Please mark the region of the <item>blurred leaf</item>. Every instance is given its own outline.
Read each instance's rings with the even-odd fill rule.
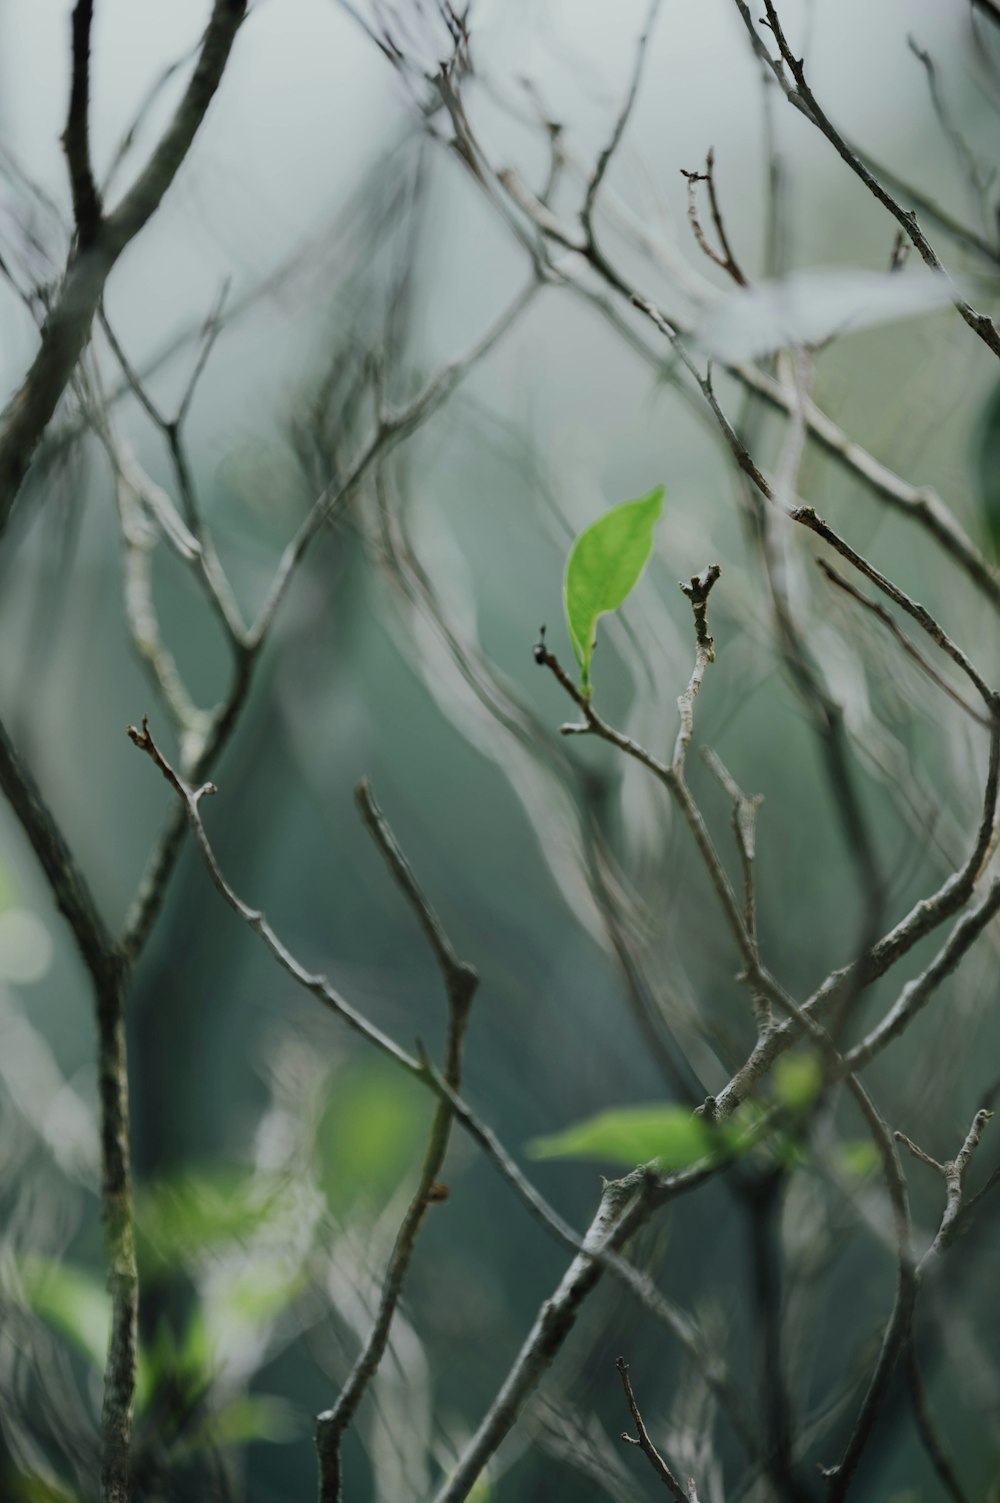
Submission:
[[[55,1478],[23,1475],[4,1478],[13,1491],[11,1496],[19,1503],[81,1503],[80,1496]]]
[[[292,1405],[280,1397],[267,1395],[244,1395],[235,1399],[207,1418],[197,1438],[192,1445],[192,1450],[212,1450],[260,1442],[281,1444],[298,1439],[303,1431],[300,1417]]]
[[[781,1056],[774,1066],[774,1082],[775,1092],[782,1105],[792,1111],[799,1112],[807,1110],[817,1098],[822,1085],[822,1070],[818,1059],[814,1053],[797,1052]]]
[[[564,585],[564,607],[570,639],[581,673],[581,690],[587,696],[590,692],[590,668],[595,642],[596,625],[599,616],[619,608],[635,586],[652,551],[654,526],[660,515],[665,492],[661,485],[644,497],[615,507],[582,532],[575,541],[567,562]]]
[[[18,888],[13,872],[10,867],[0,860],[0,912],[12,907],[18,899]]]
[[[875,1144],[869,1139],[848,1140],[839,1145],[837,1156],[841,1167],[845,1173],[860,1179],[865,1178],[878,1171],[881,1164],[881,1158]]]
[[[991,555],[995,561],[1000,561],[1000,382],[993,387],[981,413],[974,442],[975,475],[980,517]]]
[[[101,1281],[81,1269],[38,1255],[31,1255],[17,1261],[16,1268],[29,1308],[70,1342],[99,1372],[104,1369],[110,1326],[111,1300]]]
[[[231,1242],[245,1242],[259,1227],[271,1218],[280,1202],[282,1182],[237,1169],[213,1172],[199,1171],[160,1181],[139,1192],[136,1208],[140,1261],[145,1273],[174,1271],[185,1267],[205,1253]]]
[[[833,336],[923,313],[950,304],[959,290],[947,276],[922,268],[900,273],[878,272],[861,267],[803,270],[780,281],[764,282],[729,293],[705,316],[696,332],[697,341],[712,355],[726,362],[743,362],[798,345],[816,345]]]
[[[164,1319],[159,1322],[151,1340],[141,1351],[136,1384],[136,1413],[141,1416],[153,1402],[162,1386],[181,1393],[188,1399],[193,1399],[205,1392],[212,1382],[211,1354],[203,1312],[196,1306],[179,1346],[169,1325]]]
[[[47,927],[35,913],[18,905],[5,906],[0,891],[0,979],[19,985],[34,983],[43,978],[49,969],[53,953],[53,944]]]
[[[423,1094],[380,1064],[366,1064],[337,1077],[317,1131],[320,1182],[332,1210],[342,1211],[361,1195],[382,1201],[396,1186],[420,1149],[426,1121],[426,1106]]]
[[[308,1283],[308,1275],[301,1265],[286,1258],[262,1256],[254,1259],[252,1266],[233,1271],[213,1302],[210,1326],[216,1328],[222,1325],[259,1328],[277,1316],[295,1300]]]
[[[629,1167],[656,1160],[663,1171],[669,1172],[686,1167],[709,1154],[717,1140],[702,1119],[683,1106],[651,1105],[609,1110],[571,1126],[560,1133],[535,1139],[527,1146],[533,1158],[576,1158],[605,1160]]]
[[[99,1372],[103,1373],[106,1362],[111,1320],[111,1300],[102,1280],[80,1268],[33,1253],[16,1261],[16,1273],[29,1308],[63,1337]],[[149,1382],[147,1354],[141,1349],[137,1355],[137,1392],[145,1396]]]

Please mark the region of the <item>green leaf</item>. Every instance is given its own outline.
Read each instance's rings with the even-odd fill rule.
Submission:
[[[713,1135],[702,1119],[684,1107],[664,1105],[648,1105],[609,1110],[571,1126],[560,1133],[533,1140],[528,1146],[529,1153],[537,1159],[560,1158],[599,1159],[630,1167],[655,1160],[663,1171],[670,1172],[684,1168],[709,1154],[716,1142]]]
[[[596,622],[601,615],[619,609],[634,587],[652,551],[654,526],[660,515],[665,492],[661,485],[644,497],[615,507],[582,532],[575,541],[567,562],[564,584],[564,606],[569,636],[581,673],[581,690],[590,697],[590,668],[595,642]]]
[[[822,1071],[818,1058],[813,1053],[795,1053],[782,1056],[775,1065],[774,1074],[775,1092],[782,1105],[793,1111],[805,1111],[812,1105],[819,1093],[822,1083]]]

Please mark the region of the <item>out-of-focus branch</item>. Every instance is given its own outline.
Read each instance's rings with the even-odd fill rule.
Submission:
[[[224,634],[236,655],[247,647],[247,631],[240,608],[217,553],[212,536],[199,507],[184,439],[184,425],[197,384],[223,326],[222,313],[228,288],[224,285],[202,329],[201,345],[174,418],[167,418],[152,399],[144,382],[129,360],[112,327],[103,306],[98,310],[101,327],[131,391],[166,443],[173,468],[184,516],[193,544],[188,562],[194,562],[209,604],[218,618]],[[94,420],[99,432],[110,429],[110,421],[105,415],[110,404],[106,403]],[[148,480],[140,489],[144,495],[155,499],[159,490]],[[175,508],[167,503],[168,518],[176,515]],[[156,514],[161,517],[165,508],[159,506]],[[114,454],[108,451],[113,464],[117,467]],[[134,460],[131,469],[137,470]]]
[[[102,1167],[101,1201],[105,1226],[111,1300],[111,1333],[105,1370],[102,1415],[102,1503],[129,1503],[129,1458],[136,1365],[138,1289],[128,1131],[128,1091],[124,1011],[127,964],[99,914],[97,907],[55,818],[27,769],[22,765],[4,727],[0,723],[0,784],[38,859],[59,908],[66,919],[93,984],[98,1037],[98,1086]]]
[[[966,182],[974,209],[984,226],[989,230],[989,211],[986,197],[990,184],[990,176],[984,172],[973,151],[953,118],[942,93],[934,61],[929,52],[918,45],[913,36],[908,36],[908,46],[925,70],[932,107],[942,131],[948,142],[957,166]]]
[[[918,1291],[931,1266],[949,1246],[954,1237],[961,1207],[964,1176],[991,1112],[979,1111],[956,1158],[942,1165],[932,1160],[899,1131],[894,1136],[922,1159],[943,1173],[946,1186],[946,1204],[939,1229],[931,1245],[918,1264],[912,1261],[908,1240],[905,1247],[908,1263],[900,1269],[907,1276],[901,1281],[893,1315],[886,1332],[876,1370],[840,1463],[824,1472],[830,1483],[828,1503],[838,1503],[847,1496],[864,1450],[876,1422],[892,1372],[904,1348],[912,1342],[912,1318]],[[905,1183],[901,1179],[897,1191],[904,1212],[906,1205]]]
[[[1000,708],[1000,700],[964,652],[949,636],[926,608],[910,597],[871,564],[842,538],[809,505],[799,505],[790,512],[792,519],[816,533],[912,618],[968,678],[982,698],[991,718]]]
[[[301,561],[317,535],[349,500],[375,463],[411,435],[447,401],[471,369],[492,350],[534,296],[538,285],[534,278],[472,348],[443,369],[399,410],[379,413],[374,430],[344,478],[332,481],[317,497],[304,520],[282,554],[253,625],[248,630],[236,630],[242,623],[230,619],[230,637],[235,659],[232,681],[227,695],[214,712],[199,754],[184,770],[186,780],[194,785],[203,782],[232,734],[253,681],[256,665],[268,640],[275,617]],[[142,950],[160,907],[182,846],[187,824],[184,809],[176,805],[169,816],[126,918],[121,944],[133,956]]]
[[[93,19],[93,0],[77,0],[72,14],[72,75],[68,118],[62,141],[68,165],[79,248],[84,249],[96,238],[101,222],[101,203],[94,179],[90,157],[89,115],[91,34]]]
[[[312,542],[338,506],[353,492],[377,459],[388,454],[445,402],[470,368],[484,358],[510,328],[538,291],[538,279],[533,276],[524,289],[504,311],[472,349],[439,372],[399,411],[382,413],[373,433],[345,479],[333,482],[316,501],[281,557],[267,594],[249,634],[250,645],[255,648],[268,632],[293,575]]]
[[[739,854],[743,878],[744,926],[758,954],[754,870],[757,813],[764,795],[746,796],[716,753],[710,747],[703,747],[702,752],[706,762],[733,803],[732,826]],[[770,1003],[765,995],[754,995],[755,1013],[759,1034],[768,1030],[774,1021]]]
[[[940,1438],[918,1360],[915,1339],[911,1336],[907,1354],[907,1381],[909,1385],[914,1418],[921,1441],[942,1486],[953,1503],[969,1503],[969,1499],[962,1488]]]
[[[45,875],[57,905],[72,930],[77,947],[91,976],[105,983],[115,968],[115,944],[63,834],[29,770],[21,761],[6,729],[0,721],[0,785],[27,837]]]
[[[71,253],[59,291],[42,328],[39,349],[22,384],[0,417],[0,535],[5,530],[14,503],[35,451],[90,337],[92,323],[108,277],[120,255],[154,214],[184,160],[222,78],[237,31],[246,13],[246,0],[215,0],[194,72],[172,120],[139,177],[116,208],[105,216],[87,245],[79,244]]]
[[[645,23],[637,44],[632,74],[628,90],[608,143],[598,155],[594,170],[587,185],[581,219],[585,235],[592,243],[594,234],[593,227],[593,215],[597,197],[612,159],[619,146],[629,121],[637,98],[652,31],[660,8],[661,0],[650,0]]]
[[[825,559],[817,558],[817,564],[827,579],[872,614],[887,628],[903,650],[918,666],[925,675],[968,715],[983,727],[989,729],[991,722],[958,694],[919,651],[898,625],[890,613],[876,601],[866,596],[835,570]]]
[[[321,1503],[340,1503],[343,1494],[339,1444],[384,1356],[390,1329],[419,1233],[430,1206],[446,1192],[437,1182],[447,1151],[453,1115],[448,1101],[438,1098],[418,1183],[401,1223],[386,1273],[372,1330],[334,1406],[317,1417],[316,1442],[319,1459]],[[448,1016],[444,1079],[456,1093],[460,1087],[462,1046],[470,1009],[479,979],[476,970],[460,961],[366,783],[357,788],[357,800],[365,823],[424,930],[441,970],[447,996]]]

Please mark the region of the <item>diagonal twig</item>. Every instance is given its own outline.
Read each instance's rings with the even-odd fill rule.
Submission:
[[[621,1379],[629,1409],[636,1428],[637,1438],[633,1438],[626,1432],[622,1432],[622,1440],[640,1448],[648,1460],[653,1471],[678,1503],[689,1503],[689,1494],[682,1487],[679,1481],[650,1438],[633,1392],[628,1363],[619,1355],[615,1364]]]

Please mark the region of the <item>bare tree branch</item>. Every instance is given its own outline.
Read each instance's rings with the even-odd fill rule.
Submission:
[[[616,1367],[620,1375],[631,1415],[637,1431],[636,1440],[624,1431],[621,1438],[628,1443],[639,1447],[648,1460],[653,1471],[678,1503],[689,1503],[689,1496],[657,1449],[646,1429],[632,1389],[628,1365],[623,1357],[617,1357]]]
[[[101,203],[94,179],[90,158],[89,131],[90,55],[94,5],[92,0],[77,0],[72,15],[72,79],[68,118],[62,141],[68,164],[79,247],[84,250],[96,237],[101,225]]]
[[[128,1130],[128,1091],[124,1010],[127,964],[109,933],[57,822],[27,769],[21,763],[5,729],[0,723],[0,783],[35,852],[59,908],[66,919],[93,984],[98,1035],[98,1079],[102,1174],[101,1196],[107,1248],[111,1299],[111,1333],[105,1372],[102,1417],[102,1495],[105,1503],[130,1503],[129,1456],[136,1369],[138,1290]]]
[[[757,31],[746,0],[734,0],[758,54],[770,68],[785,96],[828,140],[846,164],[898,223],[911,241],[924,263],[932,270],[944,274],[944,266],[918,223],[916,213],[903,209],[851,147],[826,115],[812,91],[805,74],[803,59],[795,56],[787,40],[772,0],[764,0],[766,22],[778,45],[781,60],[773,60]],[[952,302],[964,321],[994,353],[1000,356],[1000,331],[989,316],[978,312],[957,292]]]
[[[238,29],[246,12],[246,0],[216,0],[191,80],[173,118],[142,173],[117,207],[102,220],[98,233],[71,253],[57,298],[46,317],[37,354],[21,386],[0,417],[0,535],[6,527],[15,500],[36,449],[90,337],[91,326],[107,280],[119,256],[152,217],[180,167],[220,83]]]
[[[316,1444],[319,1457],[321,1503],[340,1503],[343,1491],[340,1457],[340,1442],[384,1356],[391,1324],[423,1221],[430,1206],[448,1192],[437,1183],[448,1147],[453,1114],[449,1101],[439,1098],[429,1135],[418,1183],[401,1223],[385,1275],[372,1331],[334,1406],[316,1418]],[[366,782],[360,783],[356,795],[362,817],[425,932],[442,973],[448,1002],[448,1019],[444,1079],[456,1093],[460,1086],[462,1045],[471,1006],[479,979],[475,969],[459,960],[441,924],[427,900]]]

